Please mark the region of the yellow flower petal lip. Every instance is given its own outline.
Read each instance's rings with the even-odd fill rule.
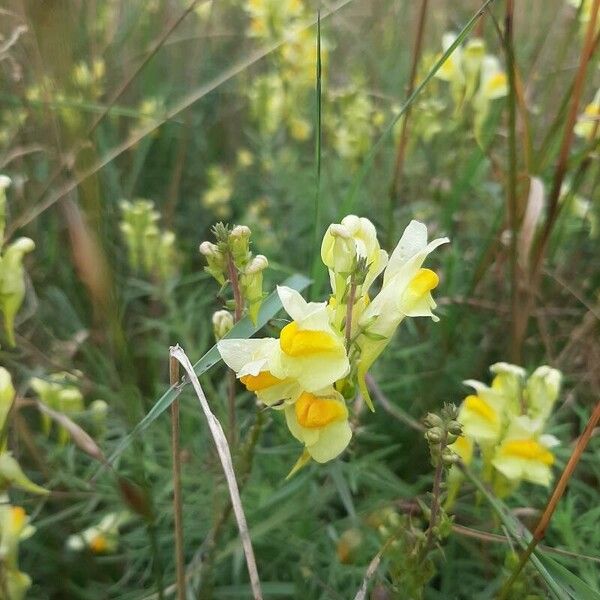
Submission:
[[[500,448],[500,453],[505,456],[534,461],[549,466],[553,464],[555,459],[553,454],[545,447],[533,439],[517,439],[505,441]]]
[[[469,410],[475,413],[489,423],[496,423],[498,420],[498,415],[494,409],[486,402],[477,395],[468,395],[464,401],[464,406],[466,410]]]
[[[320,429],[336,421],[340,421],[347,418],[347,410],[343,402],[336,399],[324,397],[319,397],[310,393],[304,392],[297,400],[294,407],[297,420],[301,426],[310,429]]]
[[[280,337],[280,342],[281,350],[290,357],[304,357],[322,353],[339,352],[340,345],[333,335],[324,331],[314,330],[300,330],[298,325],[294,320],[281,330]]]
[[[425,268],[421,268],[410,282],[409,287],[411,291],[417,296],[421,296],[434,289],[439,285],[439,276],[434,271]]]
[[[10,508],[11,527],[13,528],[13,531],[21,531],[25,525],[26,517],[26,512],[22,507],[18,506],[14,506]]]
[[[283,382],[283,380],[274,376],[268,371],[263,371],[255,375],[246,375],[239,378],[248,391],[255,392],[263,390]]]
[[[106,552],[108,548],[108,542],[105,536],[101,534],[98,534],[90,540],[89,544],[90,548],[94,553],[98,554]]]

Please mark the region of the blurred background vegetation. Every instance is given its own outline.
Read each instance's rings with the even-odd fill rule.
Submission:
[[[396,117],[412,88],[422,82],[443,50],[443,34],[460,31],[482,3],[475,0],[430,2],[420,28],[421,0],[348,0],[321,3],[321,122],[317,113],[317,3],[306,0],[87,0],[5,0],[0,8],[0,172],[10,177],[5,242],[26,234],[37,246],[26,258],[27,292],[16,322],[16,347],[1,341],[0,363],[11,372],[19,398],[37,398],[31,379],[69,372],[82,400],[58,406],[93,436],[108,457],[168,387],[168,347],[178,341],[195,361],[214,344],[211,316],[223,304],[196,248],[218,220],[250,226],[256,251],[268,256],[267,292],[295,271],[313,276],[312,298],[325,299],[326,271],[319,266],[318,246],[327,224],[350,212],[370,218],[378,227],[383,246],[390,250],[411,217],[426,222],[433,237],[448,235],[453,243],[437,256],[439,322],[407,322],[372,374],[390,403],[416,419],[464,396],[463,378],[487,379],[488,364],[511,359],[530,369],[545,362],[563,370],[566,382],[550,430],[561,439],[556,473],[563,467],[600,393],[599,285],[600,165],[593,108],[587,121],[580,117],[600,86],[597,53],[591,55],[578,101],[578,127],[568,153],[559,197],[529,228],[538,243],[518,256],[519,268],[511,270],[512,239],[524,224],[531,177],[538,177],[550,197],[566,129],[592,1],[536,0],[515,3],[514,56],[516,67],[516,152],[511,154],[511,94],[490,100],[483,115],[477,103],[456,101],[451,81],[433,77],[411,105],[405,133]],[[243,498],[266,598],[352,598],[381,543],[381,523],[431,488],[432,472],[423,436],[382,409],[357,421],[352,445],[340,461],[309,467],[287,482],[284,478],[299,451],[274,413],[257,412],[249,393],[238,397]],[[24,404],[11,421],[10,447],[30,477],[52,491],[41,499],[15,493],[38,531],[21,545],[21,567],[34,581],[27,597],[42,599],[157,598],[171,594],[174,577],[170,426],[166,414],[138,436],[113,464],[119,480],[57,431],[45,429],[36,410]],[[228,499],[216,454],[196,402],[186,392],[181,405],[185,550],[191,597],[250,598],[244,561],[233,520],[222,518]],[[555,557],[600,593],[599,532],[600,443],[594,437],[549,528],[546,543],[572,553]],[[491,598],[503,573],[506,542],[454,533],[426,598]],[[476,23],[468,39],[479,37],[506,71],[505,2],[497,0]],[[68,539],[112,514],[126,514],[113,551],[68,548]],[[503,535],[491,511],[466,488],[456,507],[456,524]],[[549,492],[525,484],[508,504],[526,524],[534,524]],[[200,378],[214,411],[226,421],[226,379],[222,364]],[[522,597],[547,597],[534,572]],[[386,598],[384,571],[375,576],[374,598]]]

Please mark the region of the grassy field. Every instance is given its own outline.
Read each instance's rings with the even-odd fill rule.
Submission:
[[[244,598],[353,599],[600,599],[600,445],[597,426],[600,415],[600,0],[340,0],[333,2],[306,0],[4,0],[0,5],[0,339],[0,600]],[[168,349],[178,343],[193,363],[206,403],[225,431],[215,446],[216,421],[204,412],[185,372]],[[448,237],[450,242],[426,248],[425,226],[430,240]],[[231,502],[233,472],[242,503]]]

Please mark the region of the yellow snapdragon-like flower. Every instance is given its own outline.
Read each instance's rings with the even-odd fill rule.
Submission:
[[[525,404],[528,414],[533,418],[545,422],[550,414],[558,397],[561,385],[562,376],[561,372],[548,366],[544,365],[537,368],[527,381],[526,388],[524,393],[525,399]]]
[[[407,227],[393,252],[385,269],[382,288],[379,293],[365,309],[359,320],[359,326],[361,333],[358,337],[357,343],[361,351],[358,367],[358,382],[364,398],[369,403],[370,401],[365,381],[366,374],[371,366],[387,345],[396,329],[405,316],[417,317],[422,316],[429,316],[435,321],[439,319],[432,312],[436,305],[430,292],[440,283],[437,274],[431,270],[422,268],[424,261],[431,252],[441,245],[449,242],[449,238],[439,238],[428,243],[426,225],[413,220]]]
[[[31,579],[27,574],[20,571],[18,561],[19,543],[29,537],[35,532],[35,528],[29,525],[29,520],[23,508],[19,506],[12,506],[8,504],[8,498],[3,495],[0,506],[0,559],[3,565],[2,574],[3,585],[2,589],[6,591],[8,600],[22,600],[31,585]]]
[[[463,426],[463,431],[465,436],[481,445],[488,445],[496,443],[502,433],[503,417],[506,401],[502,394],[480,382],[473,380],[467,380],[463,383],[474,388],[477,393],[468,395],[464,400],[461,406],[458,419]]]
[[[552,479],[552,472],[551,468],[555,459],[550,449],[560,443],[554,436],[541,433],[543,429],[543,421],[532,419],[524,414],[512,419],[507,432],[502,442],[497,448],[492,463],[495,469],[511,481],[519,481],[523,480],[548,487]]]
[[[118,547],[119,541],[119,528],[129,520],[130,516],[127,512],[120,512],[118,513],[110,513],[104,516],[97,525],[92,526],[76,534],[69,536],[66,543],[68,549],[75,551],[80,551],[86,549],[95,554],[105,554],[115,552]]]
[[[282,400],[294,402],[303,391],[313,392],[330,386],[349,372],[349,363],[341,335],[331,327],[326,303],[307,303],[298,292],[281,285],[277,290],[283,306],[293,320],[282,329],[279,339],[269,338],[243,340],[225,339],[218,342],[218,348],[224,361],[232,368],[249,391],[255,392],[260,400],[270,406]]]
[[[262,338],[260,339],[224,339],[218,342],[217,347],[224,361],[236,374],[241,383],[250,391],[255,393],[260,401],[270,407],[283,401],[294,402],[303,391],[297,381],[287,377],[284,369],[278,340],[274,338]]]
[[[294,404],[285,408],[286,421],[293,436],[305,445],[305,449],[314,460],[320,463],[329,461],[337,457],[348,445],[352,435],[348,419],[348,411],[342,396],[331,387],[318,393],[303,392]]]
[[[297,380],[303,390],[314,391],[327,387],[348,374],[350,367],[342,335],[331,326],[329,312],[325,303],[306,302],[298,292],[290,288],[279,286],[277,290],[283,307],[293,320],[281,330],[279,340],[282,357],[282,362],[286,376]]]

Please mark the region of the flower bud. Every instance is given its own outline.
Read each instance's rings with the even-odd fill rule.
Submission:
[[[3,430],[7,417],[12,405],[15,395],[15,391],[10,374],[4,367],[0,367],[0,432]]]
[[[460,460],[458,455],[448,448],[445,448],[442,452],[442,460],[445,466],[450,466],[456,463]]]
[[[235,265],[239,268],[245,267],[250,259],[249,242],[251,231],[246,225],[236,225],[229,235],[229,243],[232,257]]]
[[[457,421],[453,420],[448,423],[447,427],[447,431],[451,434],[455,436],[460,436],[462,433],[462,425]]]
[[[428,413],[424,420],[425,426],[429,428],[436,427],[440,428],[444,426],[443,421],[437,414],[433,413]]]
[[[443,430],[439,427],[436,426],[428,430],[425,434],[426,439],[431,443],[437,444],[441,442],[443,435]]]
[[[251,261],[245,269],[245,273],[249,275],[257,273],[267,268],[269,263],[267,258],[263,255],[256,255]]]
[[[224,337],[233,328],[234,324],[233,317],[229,311],[225,310],[219,310],[214,313],[212,317],[213,330],[215,338],[218,341]]]
[[[225,282],[225,277],[226,265],[225,258],[217,245],[205,240],[199,245],[199,250],[202,255],[206,257],[207,263],[205,271],[212,275],[222,286]]]

